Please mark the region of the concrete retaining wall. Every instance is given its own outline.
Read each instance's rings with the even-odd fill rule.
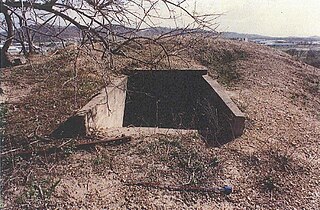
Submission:
[[[104,88],[94,97],[80,110],[73,116],[55,130],[52,134],[52,136],[59,137],[70,137],[82,135],[86,135],[90,134],[94,131],[104,130],[105,129],[117,127],[122,127],[123,123],[125,103],[126,96],[127,82],[127,76],[122,76],[124,77],[118,78],[105,88]]]
[[[85,123],[87,131],[85,132],[89,133],[95,130],[99,130],[116,127],[122,127],[124,114],[125,103],[126,95],[127,77],[123,77],[116,80],[110,85],[100,91],[100,93],[96,96],[77,113],[78,116],[83,116],[85,120]]]
[[[225,126],[228,126],[228,123],[231,128],[231,134],[234,138],[238,137],[242,134],[245,127],[245,117],[244,113],[242,113],[236,105],[230,98],[227,94],[223,87],[215,80],[213,79],[208,75],[204,75],[203,78],[207,84],[207,92],[206,90],[207,97],[215,107],[218,107],[220,113],[220,117],[223,117],[225,122]]]

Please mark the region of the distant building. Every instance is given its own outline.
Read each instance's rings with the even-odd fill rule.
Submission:
[[[9,47],[8,52],[8,53],[12,55],[16,55],[22,53],[22,48],[21,44],[17,43],[14,43]],[[38,53],[42,52],[42,49],[38,46],[34,45],[35,52],[39,52]],[[27,44],[25,45],[27,52],[29,49],[29,48]],[[0,44],[0,50],[3,46],[3,44]]]
[[[14,46],[10,46],[8,50],[8,53],[14,55],[19,54],[21,51],[22,50]]]
[[[230,38],[231,40],[242,41],[247,42],[250,40],[246,37],[242,37],[244,38]]]
[[[284,40],[269,40],[261,39],[257,39],[255,40],[251,40],[254,42],[258,44],[274,47],[291,47],[296,45],[297,44],[293,42],[289,42]]]
[[[312,44],[316,45],[320,45],[320,41],[313,41]]]

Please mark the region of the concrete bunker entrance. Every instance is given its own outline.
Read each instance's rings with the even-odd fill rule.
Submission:
[[[151,71],[143,70],[135,70],[129,72],[127,75],[114,79],[110,85],[103,89],[80,110],[52,133],[53,136],[62,137],[67,137],[91,134],[96,131],[101,131],[109,135],[124,134],[130,128],[140,128],[145,131],[154,128],[152,132],[162,132],[167,129],[173,130],[176,129],[189,131],[196,131],[206,139],[211,142],[220,144],[232,139],[241,135],[243,131],[245,118],[243,114],[227,95],[224,90],[217,82],[207,75],[207,70],[155,70]],[[135,134],[136,129],[132,130]]]

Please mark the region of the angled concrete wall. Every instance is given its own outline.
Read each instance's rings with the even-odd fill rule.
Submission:
[[[90,134],[94,131],[104,130],[105,129],[117,127],[122,127],[123,123],[125,104],[127,84],[127,77],[123,75],[123,77],[113,80],[111,84],[104,88],[94,97],[80,110],[73,116],[55,130],[52,134],[52,136],[59,137],[70,137],[82,135],[86,135]]]
[[[127,77],[123,77],[116,80],[105,88],[101,90],[99,94],[96,96],[77,113],[77,116],[83,116],[85,120],[85,124],[87,129],[87,134],[95,130],[99,130],[116,127],[122,127],[123,121],[125,104],[127,83]]]
[[[225,90],[218,82],[208,75],[203,75],[205,76],[202,76],[206,83],[205,93],[207,98],[213,106],[217,107],[218,110],[220,114],[219,113],[220,118],[222,117],[225,122],[224,128],[229,126],[231,129],[230,131],[232,136],[230,136],[235,138],[241,136],[245,127],[245,114],[239,110],[237,106],[230,98],[227,94]]]

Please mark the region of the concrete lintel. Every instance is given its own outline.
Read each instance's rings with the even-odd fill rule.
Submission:
[[[178,73],[200,75],[206,75],[208,71],[207,68],[203,67],[204,68],[185,69],[163,69],[155,70],[141,69],[137,69],[129,70],[125,73],[129,75],[132,74],[143,73],[147,74],[151,74],[156,73],[154,74],[161,73],[168,73],[173,74]]]
[[[235,137],[239,137],[243,132],[245,125],[245,114],[239,110],[237,106],[231,99],[227,94],[225,90],[218,82],[208,75],[205,75],[201,77],[205,78],[204,79],[208,84],[215,92],[218,98],[225,107],[227,113],[230,118],[231,122],[230,122],[232,127],[233,133]]]

